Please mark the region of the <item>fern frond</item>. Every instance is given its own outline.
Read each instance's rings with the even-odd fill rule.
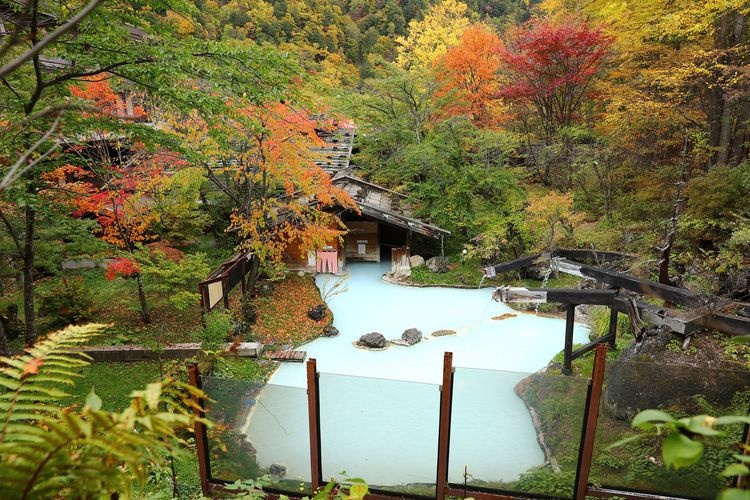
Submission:
[[[75,498],[101,497],[116,493],[128,498],[134,481],[146,482],[150,461],[157,457],[177,455],[183,442],[179,435],[180,431],[194,426],[197,419],[193,416],[194,396],[205,397],[203,393],[190,385],[168,379],[148,385],[145,390],[133,392],[129,407],[120,413],[101,410],[101,400],[92,392],[81,409],[75,406],[64,408],[56,405],[66,393],[60,388],[73,385],[71,379],[76,368],[87,363],[84,357],[72,349],[87,341],[98,327],[72,327],[49,337],[24,354],[10,360],[0,373],[0,424],[0,489],[3,499],[19,499],[48,497]]]
[[[72,350],[88,341],[107,325],[90,324],[79,326],[71,326],[40,341],[21,356],[0,358],[0,386],[7,390],[0,395],[0,445],[9,438],[8,425],[22,421],[40,422],[40,416],[53,414],[56,410],[53,404],[70,395],[58,387],[73,384],[62,379],[74,369],[88,364],[86,354]],[[38,400],[41,404],[33,408],[23,402]]]

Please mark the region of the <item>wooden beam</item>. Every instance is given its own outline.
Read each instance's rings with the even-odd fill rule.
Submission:
[[[488,277],[494,277],[498,274],[512,271],[524,268],[529,266],[544,258],[550,258],[541,254],[540,254],[533,255],[519,258],[507,262],[486,267],[484,273]]]
[[[493,295],[496,300],[507,303],[517,302],[534,303],[557,303],[568,304],[573,303],[577,304],[610,305],[612,304],[617,294],[617,290],[593,289],[582,290],[578,289],[546,288],[504,287],[499,287]]]
[[[556,266],[559,271],[579,276],[591,278],[604,283],[648,296],[657,297],[670,303],[684,306],[700,310],[693,313],[693,317],[686,319],[676,319],[677,312],[638,301],[638,306],[644,318],[655,324],[665,324],[675,331],[686,335],[704,328],[714,329],[734,335],[745,335],[750,333],[750,318],[718,312],[710,312],[711,302],[715,301],[694,293],[689,290],[634,277],[621,273],[571,261],[564,259],[556,261]],[[729,305],[739,306],[743,311],[747,305],[743,303],[729,301]]]
[[[560,271],[594,279],[600,282],[635,292],[644,295],[660,298],[671,303],[696,308],[707,305],[706,299],[686,289],[638,278],[622,273],[580,263],[565,259],[557,259],[556,266]]]
[[[750,334],[750,318],[745,318],[738,316],[731,315],[720,313],[709,314],[699,319],[702,327],[714,329],[727,333],[735,335],[746,335]]]
[[[617,323],[618,321],[618,312],[616,308],[610,306],[610,318],[608,328],[608,333],[606,337],[609,337],[609,345],[610,349],[615,350],[616,348]]]
[[[498,287],[493,295],[496,300],[505,303],[521,302],[526,303],[547,303],[605,305],[610,306],[618,312],[628,314],[627,299],[618,295],[616,290],[593,289],[587,290],[510,287]],[[689,335],[705,328],[707,322],[712,321],[715,325],[719,320],[724,321],[723,331],[739,330],[745,323],[733,317],[714,315],[712,320],[699,313],[689,313],[661,307],[642,301],[636,301],[636,306],[642,318],[657,326],[665,325],[675,332],[685,335]],[[610,329],[616,326],[616,319],[610,316]],[[746,327],[750,329],[750,319]]]
[[[690,335],[704,328],[702,324],[702,317],[698,312],[691,315],[678,311],[657,306],[640,300],[636,300],[635,304],[640,316],[656,326],[668,326],[672,331],[685,335]],[[627,298],[623,297],[617,297],[612,306],[619,312],[628,314]]]
[[[572,372],[572,363],[573,357],[572,352],[574,328],[575,309],[577,305],[573,304],[567,304],[564,352],[564,357],[562,373],[569,376]]]
[[[603,336],[598,338],[579,348],[572,352],[571,358],[576,359],[581,356],[596,348],[597,345],[604,343],[608,343],[608,345],[611,345],[613,338],[610,334]]]

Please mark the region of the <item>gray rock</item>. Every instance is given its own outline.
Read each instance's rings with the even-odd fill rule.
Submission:
[[[413,345],[420,342],[422,339],[422,332],[415,328],[406,329],[402,334],[401,338],[406,341],[408,345]]]
[[[431,258],[426,261],[426,265],[428,269],[432,272],[437,273],[444,273],[448,271],[450,262],[448,258],[440,256],[436,256]]]
[[[388,342],[386,338],[381,334],[376,332],[371,332],[360,337],[358,344],[365,347],[372,348],[384,348],[388,346]]]
[[[325,337],[335,337],[339,335],[339,330],[331,325],[328,325],[323,329],[322,334]]]
[[[63,270],[89,269],[97,268],[98,264],[96,261],[89,259],[82,259],[78,260],[71,260],[63,261],[61,265]]]
[[[310,309],[306,315],[315,321],[319,321],[325,316],[326,308],[325,304],[319,304]]]
[[[269,474],[282,477],[286,476],[287,472],[287,468],[285,465],[281,464],[274,464],[270,465],[268,470]]]
[[[403,267],[405,268],[399,268],[394,274],[393,272],[393,277],[397,279],[402,279],[407,278],[411,276],[411,268],[407,268]]]
[[[442,329],[432,333],[431,336],[436,337],[455,335],[457,332],[455,330],[447,329]]]
[[[410,266],[412,267],[416,267],[420,266],[425,265],[425,260],[422,256],[418,255],[414,255],[410,257]]]

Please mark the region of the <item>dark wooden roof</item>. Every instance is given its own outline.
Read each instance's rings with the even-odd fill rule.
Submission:
[[[362,214],[383,222],[435,238],[451,234],[446,230],[414,217],[406,196],[360,178],[348,172],[341,172],[333,177],[333,185],[347,192],[356,203]]]
[[[312,148],[314,163],[332,175],[349,168],[352,152],[354,133],[354,129],[348,128],[341,128],[334,131],[316,130],[317,135],[326,143],[323,146]]]

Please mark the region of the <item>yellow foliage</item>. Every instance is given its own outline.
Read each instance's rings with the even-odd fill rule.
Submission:
[[[467,5],[456,0],[445,0],[435,5],[427,12],[423,20],[413,20],[409,22],[408,37],[396,37],[398,55],[396,61],[397,65],[403,69],[417,71],[425,70],[430,67],[435,59],[445,54],[448,47],[458,44],[465,28],[469,26],[469,20],[467,16]]]
[[[552,191],[541,195],[534,195],[530,197],[526,221],[532,234],[534,234],[536,240],[534,246],[536,250],[542,250],[558,244],[565,244],[573,241],[573,231],[583,220],[582,214],[574,213],[573,208],[572,194],[562,194]],[[564,230],[563,235],[557,232],[558,226]]]
[[[171,10],[168,10],[166,16],[167,21],[174,26],[179,34],[183,36],[194,34],[196,30],[195,26],[191,20],[185,16],[175,12]]]

